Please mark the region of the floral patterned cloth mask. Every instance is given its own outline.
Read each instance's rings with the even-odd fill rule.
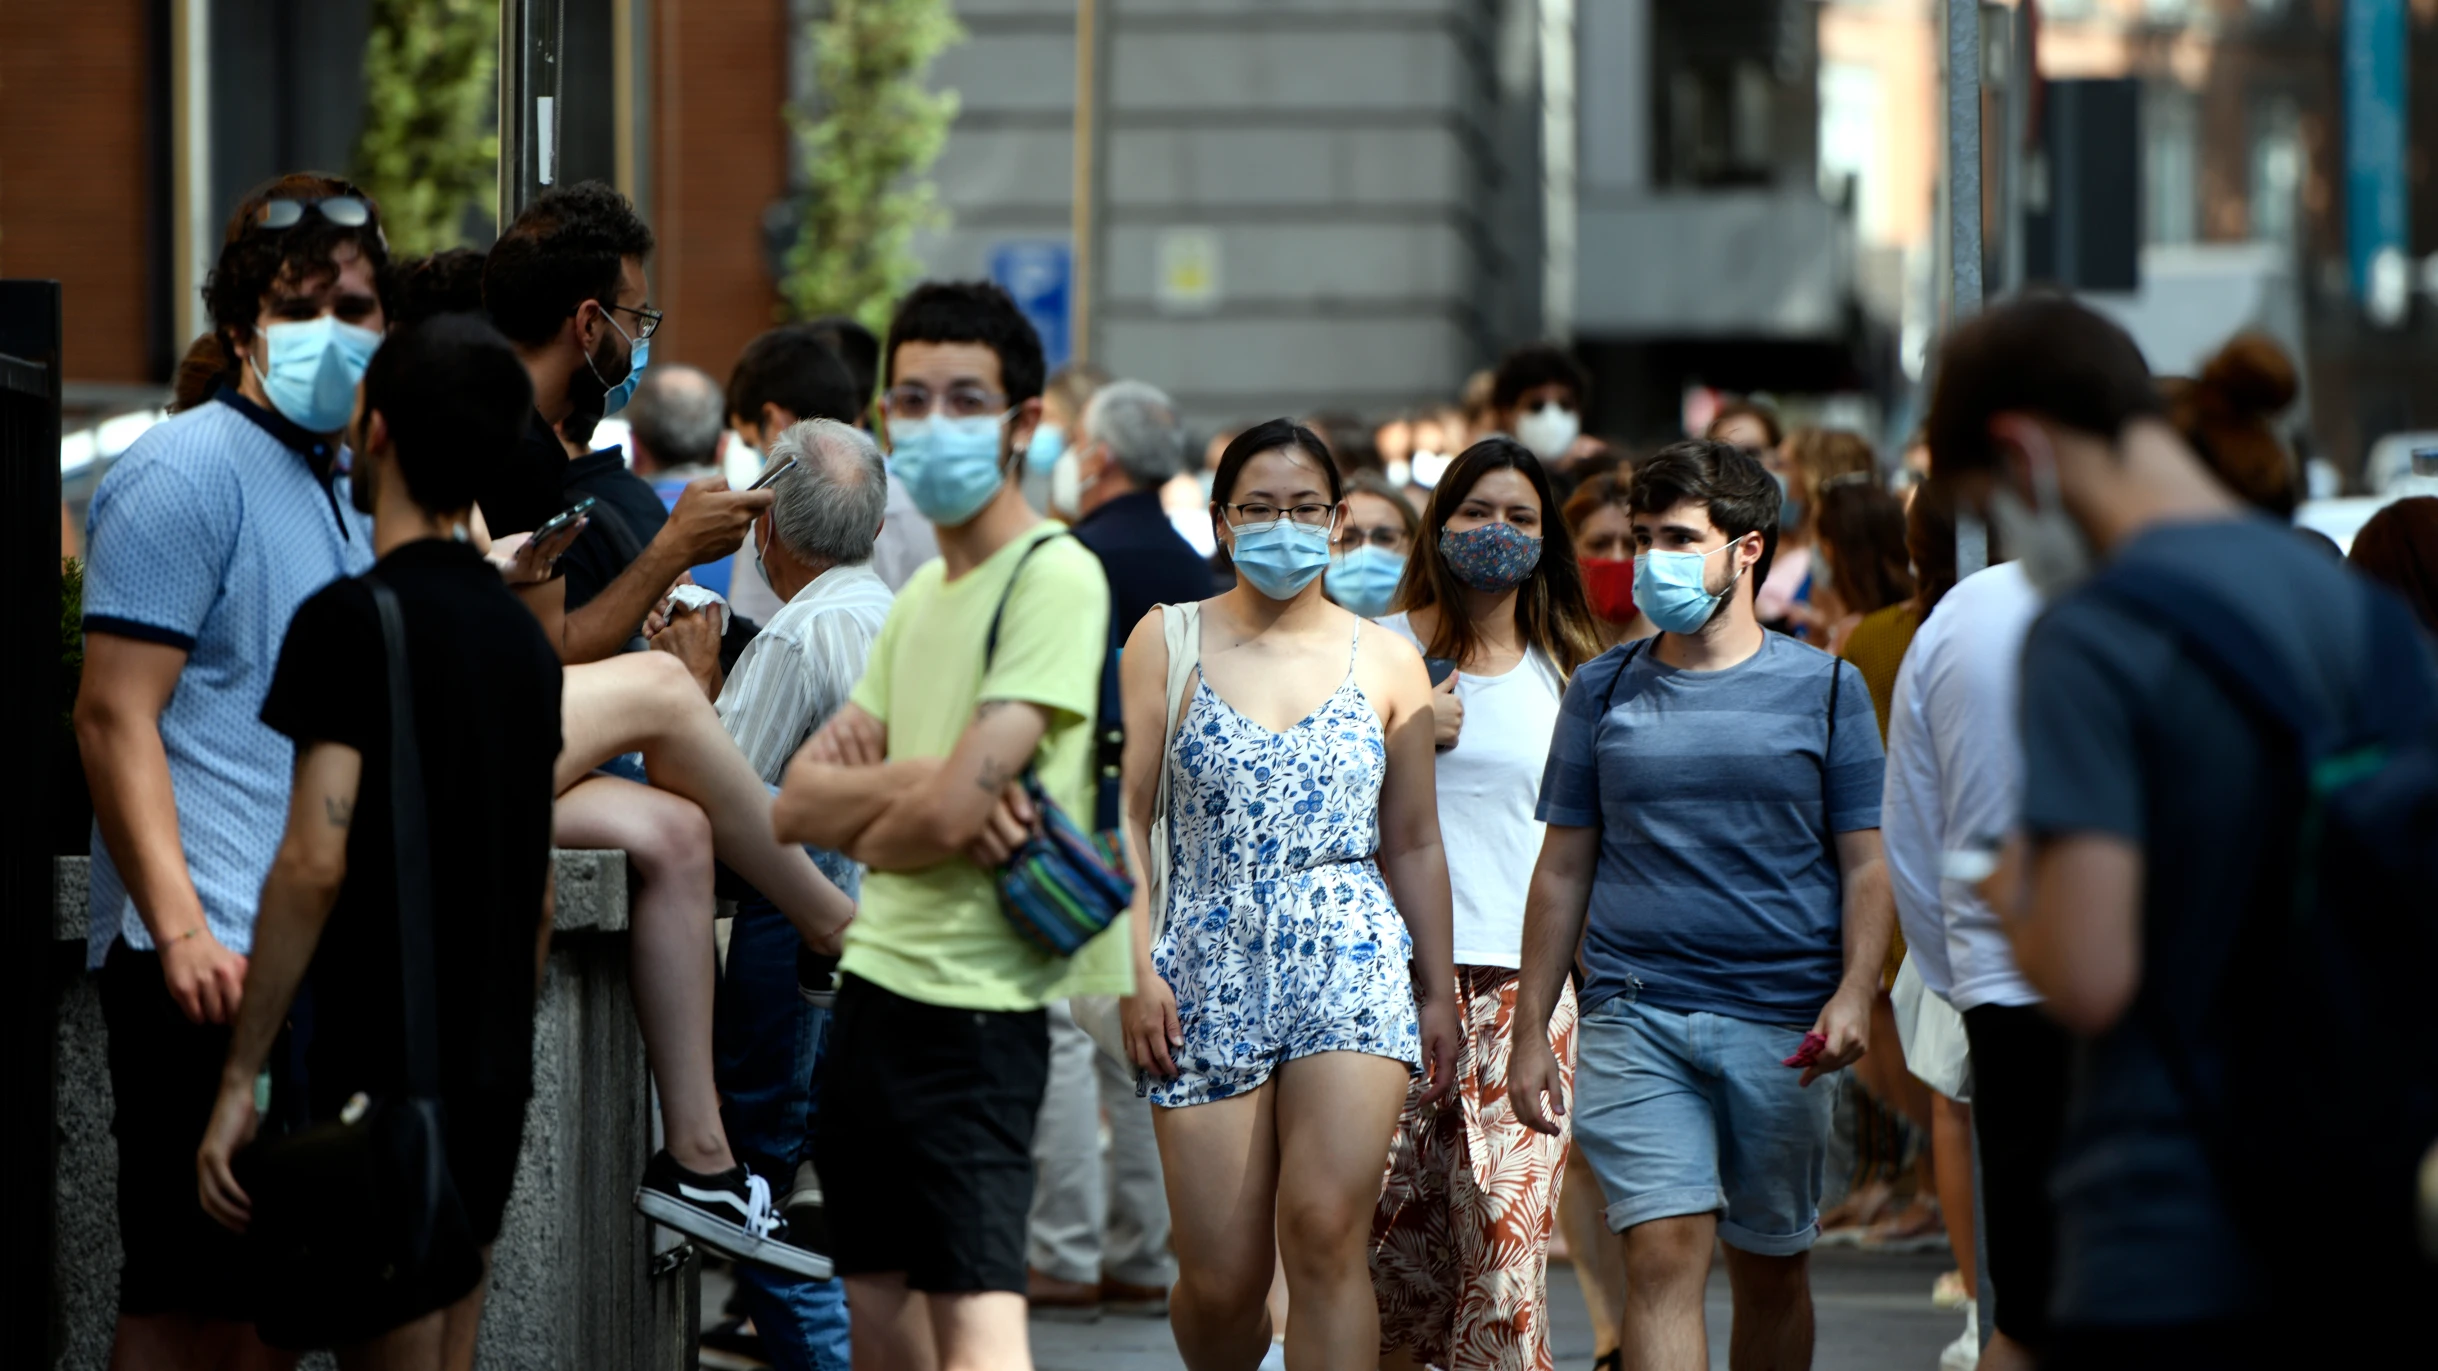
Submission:
[[[1541,557],[1542,539],[1522,533],[1510,524],[1497,522],[1461,532],[1443,528],[1437,545],[1452,574],[1466,586],[1488,593],[1504,592],[1530,575]]]

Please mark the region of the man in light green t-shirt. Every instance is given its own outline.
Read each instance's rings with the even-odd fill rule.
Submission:
[[[1047,1076],[1046,1002],[1071,995],[1131,993],[1131,942],[1123,918],[1068,959],[1048,955],[1021,939],[999,910],[994,865],[1023,806],[1015,784],[1029,767],[1055,802],[1079,818],[1091,815],[1094,718],[1108,646],[1109,588],[1097,557],[1030,509],[1012,475],[1039,417],[1044,364],[1037,336],[1003,291],[984,282],[922,285],[901,302],[884,351],[884,409],[893,473],[936,529],[941,554],[901,588],[852,698],[792,764],[774,814],[781,837],[845,852],[871,869],[846,944],[815,1134],[837,1270],[847,1279],[857,1362],[1027,1368],[1025,1236],[1032,1189],[1031,1142]]]

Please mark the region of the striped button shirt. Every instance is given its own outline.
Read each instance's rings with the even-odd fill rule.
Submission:
[[[802,589],[754,636],[728,677],[716,707],[724,725],[759,776],[777,785],[792,755],[849,697],[892,605],[893,593],[868,564],[832,567]]]

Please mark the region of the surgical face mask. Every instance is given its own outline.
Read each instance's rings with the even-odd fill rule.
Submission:
[[[1781,495],[1781,510],[1779,523],[1781,532],[1791,532],[1801,526],[1804,510],[1804,502],[1794,494],[1790,481],[1785,473],[1773,470],[1770,474],[1778,485]]]
[[[771,582],[766,567],[763,541],[760,535],[761,531],[758,520],[756,525],[750,532],[748,540],[755,572],[767,586]]]
[[[1401,488],[1410,483],[1413,468],[1408,461],[1388,461],[1384,465],[1384,475],[1390,486]]]
[[[1066,436],[1061,426],[1045,422],[1036,423],[1026,450],[1027,469],[1036,473],[1048,470],[1058,461],[1066,449]]]
[[[1080,453],[1070,446],[1059,454],[1050,470],[1050,511],[1059,517],[1071,519],[1081,514],[1082,483],[1080,472]]]
[[[2073,587],[2089,573],[2094,558],[2087,537],[2065,509],[2053,468],[2046,460],[2033,459],[2032,480],[2039,507],[2035,509],[2020,499],[2010,487],[2001,482],[1991,497],[1991,514],[2004,550],[2017,558],[2031,587],[2045,599],[2052,599]]]
[[[604,392],[603,404],[600,413],[603,418],[616,414],[628,403],[637,387],[648,361],[650,340],[633,341],[611,315],[606,313],[602,316],[619,335],[630,342],[628,366],[621,378],[613,384],[603,373],[599,360],[588,355],[588,366],[594,379],[602,385]]]
[[[957,418],[934,415],[922,419],[891,422],[890,470],[905,483],[919,512],[936,526],[957,527],[967,523],[989,503],[1006,479],[1000,465],[1003,426],[1008,414]]]
[[[1515,437],[1544,462],[1554,462],[1563,457],[1580,433],[1580,420],[1576,413],[1553,401],[1546,401],[1538,409],[1517,419]]]
[[[276,322],[259,329],[248,357],[274,409],[299,427],[314,434],[333,434],[346,427],[353,413],[356,390],[383,335],[324,314],[310,320]]]
[[[1512,588],[1530,575],[1540,561],[1542,539],[1525,534],[1506,522],[1495,522],[1462,532],[1442,528],[1437,547],[1455,578],[1473,590],[1496,594]]]
[[[1329,596],[1342,606],[1361,617],[1373,620],[1388,611],[1404,573],[1407,559],[1368,542],[1330,563],[1324,585]]]
[[[1434,489],[1453,459],[1449,456],[1426,450],[1417,450],[1411,459],[1409,475],[1413,484],[1426,489]]]
[[[1585,557],[1580,559],[1587,599],[1594,614],[1608,623],[1623,625],[1631,622],[1636,612],[1633,585],[1637,566],[1633,560]]]
[[[1707,553],[1683,551],[1646,551],[1637,558],[1632,598],[1643,614],[1664,631],[1687,635],[1700,631],[1719,612],[1740,577],[1740,571],[1720,591],[1712,592],[1706,587],[1708,557],[1742,546],[1739,538]]]
[[[1283,518],[1272,524],[1235,528],[1231,556],[1238,573],[1260,593],[1274,600],[1290,600],[1328,568],[1333,518],[1329,525],[1307,526]]]

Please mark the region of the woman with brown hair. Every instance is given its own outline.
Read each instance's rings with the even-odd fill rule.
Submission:
[[[1815,524],[1811,604],[1794,612],[1795,621],[1810,626],[1813,644],[1839,656],[1847,637],[1866,616],[1912,599],[1915,587],[1908,560],[1906,514],[1904,502],[1878,485],[1870,474],[1846,474],[1831,479],[1821,490]]]
[[[2438,497],[2422,496],[2396,501],[2377,512],[2355,536],[2349,557],[2356,569],[2404,597],[2426,629],[2438,635]]]
[[[1372,1270],[1380,1307],[1383,1366],[1547,1367],[1546,1262],[1567,1142],[1525,1128],[1507,1102],[1504,1081],[1521,951],[1524,903],[1542,832],[1533,812],[1566,679],[1601,648],[1566,531],[1552,528],[1555,499],[1543,463],[1515,440],[1493,436],[1462,453],[1436,487],[1392,614],[1379,623],[1416,644],[1433,678],[1437,797],[1453,902],[1454,954],[1463,1027],[1457,1075],[1460,1109],[1432,1109],[1417,1082],[1399,1121],[1373,1226]],[[1573,1004],[1568,996],[1551,1019],[1550,1042],[1563,1071],[1571,1073]]]
[[[1655,634],[1658,630],[1636,607],[1633,594],[1635,548],[1627,503],[1631,489],[1631,467],[1622,466],[1586,479],[1566,501],[1563,514],[1583,578],[1586,598],[1603,649]]]
[[[2159,383],[2175,427],[2223,484],[2252,506],[2279,519],[2290,519],[2299,501],[2299,484],[2293,456],[2270,422],[2293,402],[2299,389],[2295,365],[2279,344],[2263,333],[2249,332],[2236,335],[2205,363],[2198,378],[2165,377]]]
[[[1816,517],[1822,490],[1832,479],[1849,474],[1869,474],[1876,470],[1875,456],[1868,440],[1849,430],[1809,427],[1792,430],[1777,447],[1759,455],[1785,494],[1781,509],[1781,536],[1769,575],[1759,591],[1756,609],[1763,624],[1774,626],[1788,624],[1794,606],[1808,604],[1812,598]],[[1804,636],[1805,625],[1795,624],[1799,636]]]

